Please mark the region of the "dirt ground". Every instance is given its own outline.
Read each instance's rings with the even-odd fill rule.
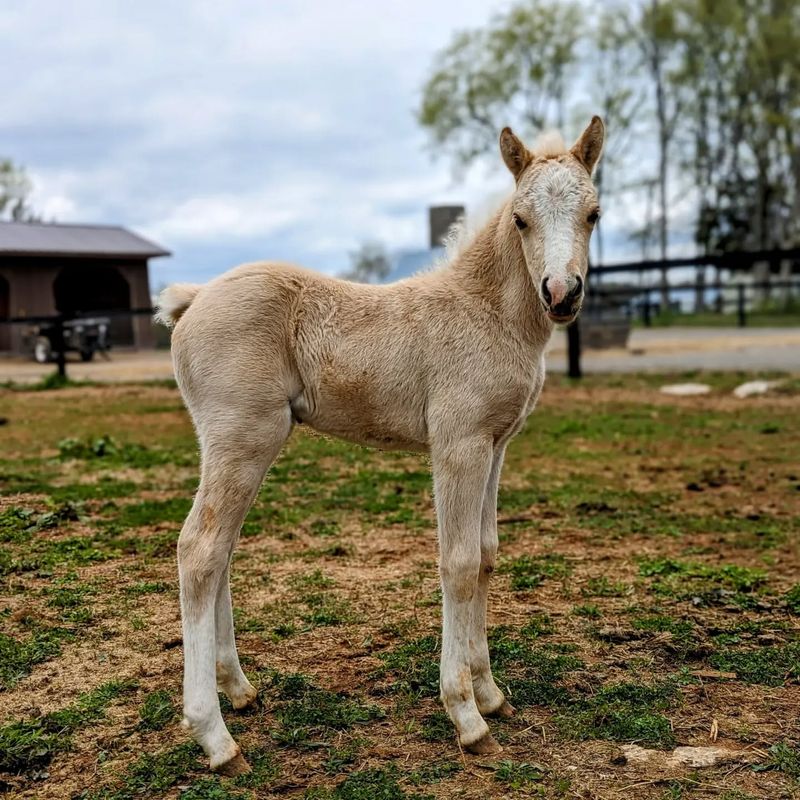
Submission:
[[[233,568],[233,593],[242,666],[260,693],[259,704],[241,713],[223,702],[223,715],[254,771],[234,780],[211,775],[179,724],[182,651],[174,547],[197,480],[197,457],[191,426],[174,387],[156,384],[93,386],[46,391],[0,390],[0,791],[14,798],[109,800],[164,797],[203,800],[285,797],[312,800],[543,798],[776,800],[800,797],[800,465],[800,379],[789,376],[774,394],[737,401],[729,392],[744,376],[712,375],[709,396],[671,398],[657,392],[662,376],[594,376],[577,386],[553,376],[524,432],[509,447],[499,503],[501,557],[490,599],[490,639],[495,676],[518,711],[513,719],[490,722],[504,752],[493,758],[462,754],[437,698],[440,606],[429,470],[424,457],[377,453],[298,430],[270,474],[244,527]]]

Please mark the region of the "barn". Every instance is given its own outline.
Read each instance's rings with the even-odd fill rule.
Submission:
[[[164,248],[120,226],[14,222],[0,222],[0,323],[9,319],[102,311],[122,311],[148,308],[151,304],[148,273],[148,259],[170,255]],[[111,324],[111,339],[114,346],[145,348],[155,345],[152,325],[149,315],[114,315]],[[0,324],[0,352],[19,353],[24,351],[23,338],[26,332],[24,324]]]

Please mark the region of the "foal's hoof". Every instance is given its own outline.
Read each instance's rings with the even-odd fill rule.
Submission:
[[[231,694],[229,697],[232,707],[236,710],[242,710],[258,704],[258,693],[252,686],[248,690],[235,694]]]
[[[502,704],[490,714],[486,715],[492,717],[506,719],[513,717],[517,710],[505,699]]]
[[[503,749],[490,733],[487,733],[476,741],[468,745],[464,745],[464,749],[474,755],[490,755],[500,753]]]
[[[242,755],[241,752],[237,752],[235,756],[226,762],[212,769],[216,773],[228,777],[234,777],[251,772],[251,768],[246,760]]]

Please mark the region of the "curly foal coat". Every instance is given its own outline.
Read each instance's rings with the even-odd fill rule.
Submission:
[[[443,603],[441,697],[465,748],[477,753],[498,751],[483,715],[514,713],[491,675],[486,634],[486,601],[497,550],[496,497],[505,447],[534,407],[544,380],[543,352],[555,322],[573,318],[580,308],[591,231],[599,210],[590,175],[602,149],[603,123],[595,117],[571,150],[552,144],[531,152],[508,128],[500,135],[501,154],[516,180],[516,192],[483,228],[442,268],[387,286],[357,285],[278,262],[241,265],[204,286],[175,285],[160,297],[160,318],[174,326],[172,348],[176,377],[197,431],[202,457],[201,480],[194,504],[180,535],[178,554],[185,654],[184,723],[209,756],[211,767],[231,775],[249,768],[221,718],[217,689],[225,693],[236,709],[251,703],[257,694],[242,671],[235,646],[228,572],[240,527],[266,473],[297,422],[351,441],[383,448],[426,451],[431,455],[438,526]]]

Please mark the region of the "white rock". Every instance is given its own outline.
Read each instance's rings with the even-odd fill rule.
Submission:
[[[754,380],[742,384],[736,387],[733,391],[733,395],[738,398],[746,398],[751,396],[764,394],[782,382],[777,380],[770,381],[764,380]]]
[[[711,391],[711,387],[707,384],[693,383],[685,383],[683,384],[675,384],[662,386],[660,389],[661,392],[669,395],[682,396],[687,396],[707,394]]]
[[[672,753],[666,760],[667,766],[685,766],[694,768],[709,767],[721,761],[729,761],[738,757],[740,753],[736,751],[731,751],[715,747],[692,747],[684,746],[675,748]]]
[[[661,755],[658,751],[647,749],[635,744],[631,744],[629,745],[623,745],[621,749],[629,763],[644,763],[651,759],[651,757]]]

